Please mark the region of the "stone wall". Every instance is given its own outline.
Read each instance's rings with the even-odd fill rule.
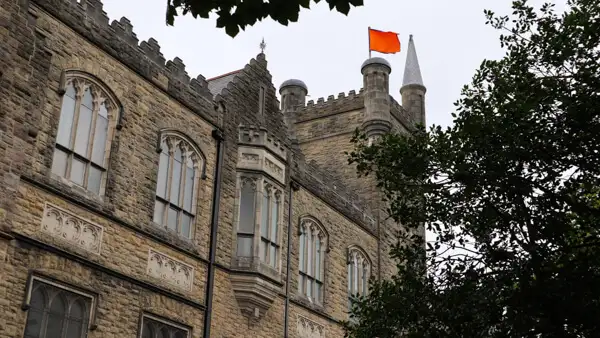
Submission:
[[[161,316],[193,328],[193,338],[202,337],[203,309],[195,304],[182,302],[156,291],[144,284],[109,270],[100,269],[88,263],[78,261],[70,256],[52,252],[39,243],[20,240],[17,245],[8,247],[7,258],[0,267],[0,272],[3,277],[0,281],[0,312],[0,337],[5,338],[22,337],[27,314],[22,308],[25,298],[26,283],[31,273],[46,280],[59,282],[63,285],[72,286],[96,295],[98,303],[95,321],[96,329],[88,333],[88,338],[105,338],[138,337],[141,312]]]
[[[213,130],[221,129],[225,138],[217,248],[212,330],[212,337],[279,337],[283,335],[285,284],[281,284],[276,299],[264,318],[259,323],[252,323],[240,313],[230,281],[234,225],[238,127],[243,125],[266,129],[274,141],[289,149],[286,192],[281,262],[284,281],[287,259],[287,221],[291,216],[290,337],[300,337],[299,331],[316,330],[328,337],[342,337],[340,321],[347,318],[346,250],[351,245],[360,245],[371,258],[373,274],[378,270],[376,222],[367,205],[344,179],[351,174],[335,175],[331,169],[335,164],[320,156],[318,163],[310,160],[319,152],[303,154],[298,145],[290,142],[264,54],[260,54],[237,73],[219,94],[213,97],[203,76],[190,79],[180,58],[165,62],[156,40],[139,42],[126,17],[110,24],[98,0],[38,0],[24,1],[0,0],[0,276],[0,322],[0,338],[22,336],[28,309],[22,308],[28,278],[33,274],[67,285],[95,292],[98,298],[96,327],[88,337],[137,337],[141,313],[151,313],[192,328],[193,338],[202,336],[211,215],[217,143],[212,136]],[[120,102],[122,116],[111,147],[105,196],[101,198],[88,195],[52,177],[51,166],[60,113],[65,70],[85,72],[104,84]],[[184,134],[200,148],[206,160],[205,178],[201,180],[197,203],[198,208],[192,239],[184,239],[166,231],[152,223],[159,156],[157,149],[160,132],[165,129],[176,130]],[[297,295],[299,217],[308,214],[321,221],[329,234],[330,249],[326,259],[324,307],[316,307]],[[325,111],[333,112],[328,123],[336,128],[347,128],[335,113],[360,110],[361,94],[351,93],[308,105],[300,119],[308,126]],[[292,180],[302,187],[293,196],[292,214],[288,215],[287,191]],[[262,86],[265,92],[264,113],[259,111],[259,90]],[[165,263],[176,268],[176,273],[161,270]],[[73,220],[67,224],[58,218]],[[335,155],[337,150],[325,149]],[[313,136],[323,138],[317,131]]]

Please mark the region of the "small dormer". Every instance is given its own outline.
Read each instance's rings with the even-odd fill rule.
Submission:
[[[283,242],[284,206],[287,149],[281,142],[267,133],[266,129],[250,126],[240,126],[238,142],[237,179],[234,225],[234,236],[236,243],[233,250],[231,282],[240,308],[245,315],[254,320],[259,320],[270,307],[278,292],[283,287],[281,252]]]

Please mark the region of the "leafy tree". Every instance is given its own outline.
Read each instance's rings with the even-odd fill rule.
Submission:
[[[190,13],[194,17],[208,18],[210,13],[214,11],[217,15],[217,27],[222,28],[224,27],[228,35],[235,37],[238,33],[240,29],[245,29],[245,27],[254,25],[256,22],[269,17],[283,25],[297,21],[301,7],[309,8],[312,3],[318,3],[322,0],[270,0],[266,1],[262,0],[167,0],[167,7],[166,20],[169,25],[173,25],[175,18],[178,14],[179,9],[183,15]],[[363,6],[363,0],[325,0],[329,5],[330,9],[347,15],[352,6]]]
[[[371,146],[359,132],[354,138],[356,149],[350,155],[350,163],[355,163],[362,175],[374,174],[389,203],[389,216],[411,229],[424,225],[435,237],[427,242],[405,231],[399,234],[401,240],[390,253],[398,262],[399,273],[389,280],[372,282],[369,297],[358,299],[346,328],[349,337],[600,337],[600,0],[568,0],[566,13],[559,15],[551,4],[545,4],[536,10],[525,0],[513,1],[513,16],[500,16],[485,10],[487,22],[502,33],[500,42],[506,53],[502,60],[484,60],[469,85],[463,87],[451,127],[422,128],[412,137],[396,134],[387,135]]]

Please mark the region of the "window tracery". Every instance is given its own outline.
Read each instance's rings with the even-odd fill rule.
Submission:
[[[274,269],[279,270],[281,220],[283,212],[283,194],[281,189],[261,176],[246,175],[242,174],[239,179],[239,200],[237,236],[237,257],[258,257],[260,261]]]
[[[87,336],[92,302],[92,298],[78,293],[72,292],[66,289],[34,279],[31,289],[31,294],[29,299],[27,319],[24,336],[26,338],[83,338]]]
[[[363,250],[356,246],[348,248],[347,266],[348,272],[347,285],[348,283],[348,306],[350,311],[353,303],[353,297],[360,296],[366,296],[368,292],[368,284],[371,272],[371,264],[367,255]]]
[[[65,83],[52,166],[52,173],[69,181],[97,195],[103,195],[110,152],[110,147],[119,117],[119,106],[108,90],[91,78],[79,73],[75,73],[67,76]]]
[[[310,300],[322,305],[323,300],[324,266],[328,237],[322,225],[313,218],[303,218],[300,223],[299,250],[299,273],[298,292],[306,297]]]
[[[154,213],[153,219],[155,223],[186,238],[192,238],[194,220],[196,212],[196,205],[198,186],[204,159],[200,151],[181,135],[173,132],[166,132],[161,135],[161,149],[158,172]]]

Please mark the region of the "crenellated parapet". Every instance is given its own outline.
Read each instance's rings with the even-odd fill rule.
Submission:
[[[365,201],[361,200],[359,196],[347,190],[347,184],[341,179],[330,172],[325,171],[314,161],[307,161],[299,149],[293,149],[293,163],[291,167],[291,177],[305,188],[320,198],[321,200],[326,201],[335,209],[374,235],[377,235],[377,231],[375,218],[370,212]]]
[[[401,106],[401,104],[395,100],[392,96],[390,96],[391,106],[391,115],[405,127],[409,131],[416,131],[415,126],[418,122],[414,117],[414,116]]]
[[[240,125],[239,127],[238,144],[251,146],[265,148],[285,161],[287,158],[287,148],[283,142],[272,135],[268,133],[267,129],[263,127],[253,126],[248,126]]]
[[[129,19],[124,17],[109,24],[109,19],[100,0],[31,0],[30,5],[34,4],[54,16],[81,35],[140,75],[160,88],[189,109],[214,123],[217,121],[216,113],[212,107],[213,96],[208,89],[207,80],[201,75],[191,79],[185,68],[185,64],[180,58],[176,57],[172,60],[166,61],[156,40],[152,38],[140,43]]]
[[[338,94],[337,98],[331,95],[325,100],[325,98],[318,98],[316,104],[313,100],[309,100],[305,106],[298,109],[298,122],[301,122],[326,115],[340,113],[355,110],[362,109],[364,106],[363,90],[361,89],[358,93],[354,90],[349,91],[347,95],[343,92]]]

